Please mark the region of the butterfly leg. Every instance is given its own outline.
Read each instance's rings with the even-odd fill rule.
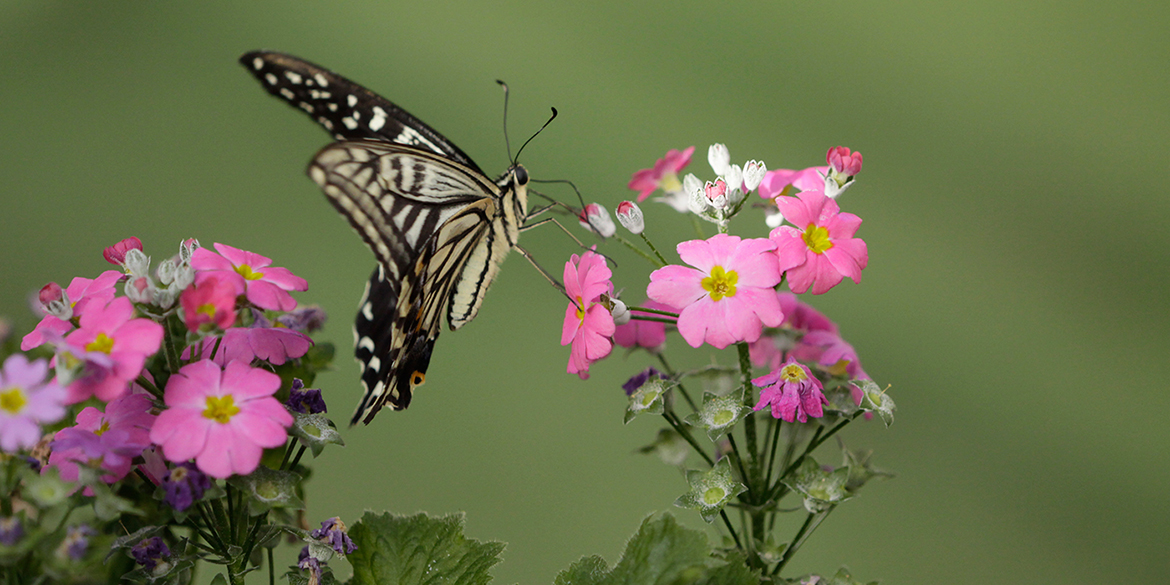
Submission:
[[[572,302],[576,302],[569,295],[564,285],[537,263],[528,251],[517,245],[513,248],[534,266],[539,273],[555,288],[568,298]]]

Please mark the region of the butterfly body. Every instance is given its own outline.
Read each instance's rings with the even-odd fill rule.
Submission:
[[[309,165],[308,173],[373,252],[379,264],[368,281],[355,322],[355,356],[362,369],[361,379],[365,392],[352,420],[368,423],[384,404],[396,410],[408,407],[414,389],[424,382],[443,312],[452,331],[474,319],[504,257],[515,246],[527,212],[527,171],[516,163],[495,181],[488,178],[468,156],[446,138],[386,99],[334,73],[289,55],[267,52],[244,54],[240,61],[273,94],[308,114],[339,141],[323,148]]]

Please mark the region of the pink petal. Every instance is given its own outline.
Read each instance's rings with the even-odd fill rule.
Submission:
[[[843,276],[851,278],[855,283],[860,281],[862,268],[858,265],[857,261],[850,253],[849,247],[856,249],[856,246],[848,245],[844,246],[838,245],[834,245],[834,247],[828,250],[823,254],[828,263],[832,265],[835,271]],[[852,239],[841,243],[861,242],[860,240]]]
[[[285,427],[267,416],[263,416],[257,413],[242,411],[234,416],[229,424],[234,427],[236,434],[261,447],[271,448],[283,445],[287,439],[287,432]],[[280,405],[274,398],[270,401]]]
[[[810,259],[814,272],[815,270],[813,289],[813,294],[823,294],[842,281],[843,277],[829,261],[822,255],[811,254]]]
[[[775,228],[769,235],[769,239],[777,244],[778,269],[782,272],[786,272],[807,262],[809,252],[807,244],[802,240],[802,231],[786,225]]]
[[[769,239],[757,238],[742,241],[724,267],[728,272],[733,270],[738,274],[736,287],[757,287],[772,288],[780,282],[781,278],[777,255],[771,252],[778,246]]]
[[[117,351],[125,351],[151,354],[158,351],[163,337],[163,327],[158,323],[148,319],[131,319],[123,324],[110,334],[115,340],[115,347]]]
[[[51,337],[62,337],[72,330],[73,326],[70,322],[62,320],[51,315],[47,315],[35,326],[34,330],[23,337],[20,347],[21,351],[27,351],[43,344],[47,341],[46,336]]]
[[[259,307],[271,310],[290,311],[296,308],[297,302],[288,292],[273,284],[264,280],[247,281],[246,294],[248,300]]]
[[[244,447],[246,440],[237,440],[237,435],[231,425],[216,423],[212,423],[208,428],[207,437],[204,449],[199,452],[196,458],[196,464],[200,470],[210,476],[221,479],[229,477],[237,471],[233,462],[234,452]]]
[[[259,254],[239,249],[225,244],[215,243],[214,246],[217,252],[232,263],[235,266],[247,265],[259,273],[261,271],[257,269],[270,266],[272,261],[268,258]]]
[[[222,256],[206,248],[198,248],[193,253],[191,259],[191,266],[197,271],[227,271],[234,272],[234,267],[230,261]]]
[[[307,291],[307,281],[300,277],[294,275],[288,268],[268,266],[263,271],[263,280],[274,284],[285,290]]]
[[[816,275],[815,266],[812,262],[807,262],[803,264],[786,270],[785,273],[788,285],[792,292],[799,294],[806,292],[813,283]],[[808,252],[806,258],[811,259],[817,255]]]
[[[681,242],[676,246],[676,250],[683,262],[698,269],[706,276],[714,266],[719,265],[721,258],[717,258],[713,252],[711,244],[709,240],[692,240]]]
[[[202,411],[206,406],[206,396],[220,396],[220,390],[222,371],[219,365],[210,360],[202,360],[183,367],[168,380],[164,395],[164,401],[170,407],[190,408]]]
[[[647,296],[653,300],[664,303],[673,307],[686,307],[708,295],[702,287],[701,282],[703,278],[707,277],[707,273],[691,268],[675,265],[670,265],[654,271],[650,276],[651,281],[647,288]]]
[[[164,456],[171,461],[187,461],[205,450],[206,442],[212,426],[218,424],[205,417],[199,412],[186,409],[169,409],[161,412],[151,431],[151,441],[162,446]]]
[[[839,240],[853,238],[862,221],[858,216],[850,213],[840,213],[824,226],[829,232],[831,237],[834,241]]]
[[[809,209],[807,204],[802,200],[796,197],[776,197],[775,202],[779,211],[786,221],[803,230],[808,224],[813,222],[816,216],[815,212]]]
[[[266,370],[252,367],[245,362],[234,361],[227,364],[224,369],[221,391],[225,395],[230,394],[237,400],[269,396],[273,395],[281,387],[281,380],[279,376]]]
[[[582,321],[577,315],[578,307],[570,302],[566,309],[562,330],[561,345],[569,345],[574,339],[578,330],[581,326]]]

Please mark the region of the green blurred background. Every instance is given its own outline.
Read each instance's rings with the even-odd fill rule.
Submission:
[[[624,183],[670,148],[699,146],[692,170],[706,178],[706,145],[724,141],[737,161],[760,158],[772,168],[822,165],[825,149],[840,143],[865,153],[865,170],[841,204],[861,217],[872,260],[861,285],[846,284],[810,301],[836,320],[878,383],[891,385],[900,410],[893,428],[859,424],[844,434],[851,447],[873,446],[876,465],[898,472],[896,480],[873,484],[831,516],[793,563],[794,572],[830,572],[845,562],[857,577],[896,583],[1163,582],[1170,568],[1167,361],[1170,209],[1165,186],[1170,130],[1170,12],[1164,3],[1020,2],[668,3],[588,2],[320,2],[82,3],[6,0],[0,7],[0,156],[4,188],[0,198],[0,307],[22,335],[34,322],[26,298],[42,284],[103,271],[100,249],[126,236],[138,235],[157,260],[170,255],[184,236],[263,252],[310,281],[301,302],[322,304],[333,317],[323,336],[340,347],[336,371],[319,379],[337,419],[346,419],[359,394],[349,354],[351,317],[373,259],[302,172],[310,156],[329,139],[303,116],[267,95],[235,61],[246,50],[269,47],[319,62],[387,96],[439,129],[493,173],[506,168],[497,77],[514,89],[509,121],[514,144],[529,136],[556,106],[562,116],[525,151],[523,161],[536,178],[572,178],[591,199],[612,206],[631,195]],[[600,553],[612,562],[645,514],[667,508],[686,487],[677,471],[633,452],[658,430],[649,419],[622,426],[621,381],[648,361],[644,354],[601,362],[587,383],[563,373],[568,351],[557,345],[564,303],[517,254],[512,256],[474,324],[441,338],[428,383],[407,413],[384,412],[371,426],[346,430],[347,447],[314,461],[309,516],[355,518],[364,510],[465,512],[471,536],[509,542],[497,582],[544,583],[581,555]],[[525,235],[525,244],[555,273],[574,247],[550,228]],[[649,230],[664,248],[692,234],[673,210],[647,204]],[[619,251],[619,284],[638,297],[646,267]],[[701,364],[710,358],[673,339],[678,361]],[[743,235],[763,235],[763,223],[748,217],[732,227]],[[702,525],[692,512],[679,511],[691,526]]]

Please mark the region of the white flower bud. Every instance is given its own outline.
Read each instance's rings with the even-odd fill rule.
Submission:
[[[171,259],[161,261],[157,268],[157,275],[160,283],[164,285],[168,285],[172,283],[176,270],[175,262]]]
[[[613,305],[614,305],[610,312],[614,320],[615,325],[623,325],[628,323],[631,319],[631,314],[626,305],[623,301],[616,299],[612,299]]]
[[[606,208],[596,203],[592,203],[587,205],[582,216],[579,217],[579,221],[582,227],[599,234],[604,238],[612,237],[616,232],[616,226],[609,214]]]
[[[644,221],[643,214],[639,207],[633,202],[629,201],[623,201],[617,206],[616,213],[619,222],[628,230],[635,235],[641,234],[644,229]]]
[[[717,176],[725,176],[728,170],[730,163],[730,155],[726,146],[718,143],[709,147],[708,156],[708,161]]]
[[[748,192],[753,191],[759,187],[767,171],[763,162],[751,160],[747,162],[743,170],[743,175],[744,189]]]
[[[140,250],[132,248],[126,251],[125,257],[123,265],[127,272],[132,276],[145,276],[148,272],[151,259]]]

